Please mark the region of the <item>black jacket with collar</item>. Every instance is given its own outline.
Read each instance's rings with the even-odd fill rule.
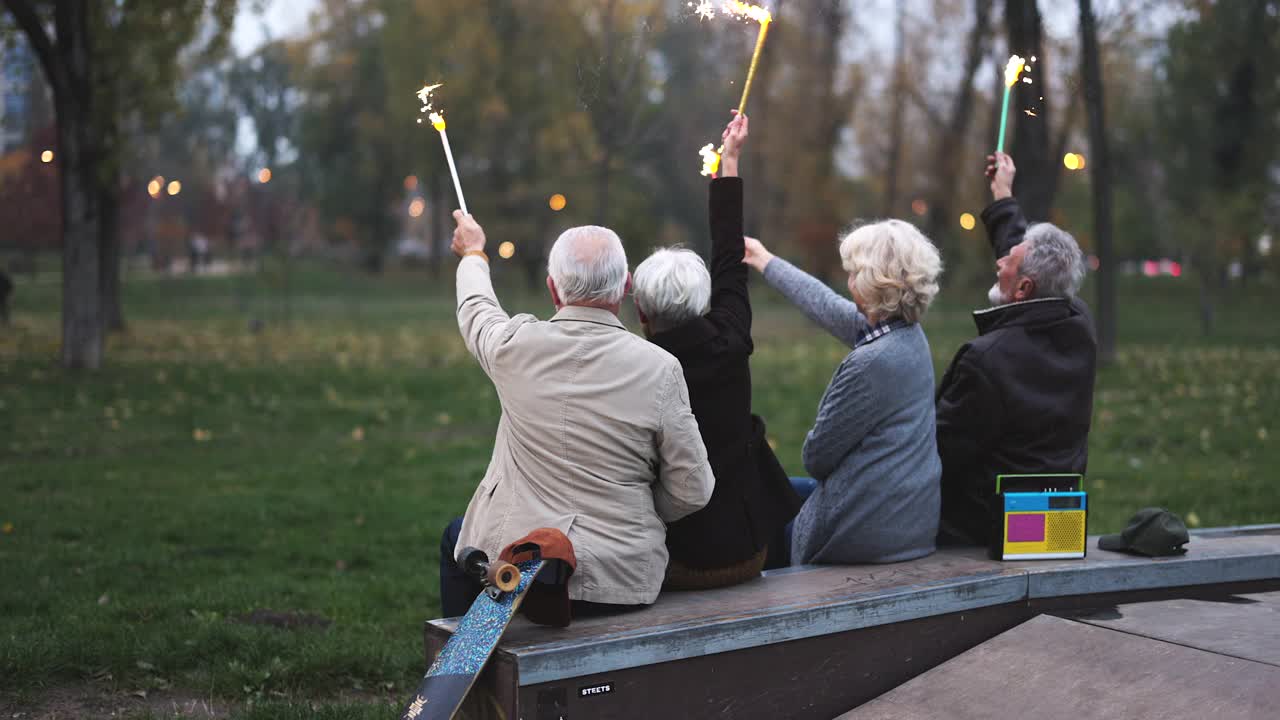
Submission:
[[[650,340],[676,357],[683,367],[691,404],[716,479],[711,501],[702,509],[668,526],[667,543],[672,559],[694,568],[719,568],[742,562],[759,552],[797,512],[802,502],[791,487],[787,474],[768,445],[763,420],[752,414],[749,358],[753,350],[747,266],[743,264],[743,185],[740,177],[713,179],[710,188],[710,219],[712,242],[711,272],[712,290],[709,314],[652,336]]]
[[[992,503],[997,475],[1024,473],[1085,473],[1096,369],[1096,335],[1089,309],[1080,298],[1045,298],[1006,305],[973,313],[979,336],[960,348],[942,380],[936,396],[937,444],[943,466],[940,544],[987,544],[1000,527],[1000,516]],[[1024,238],[1028,224],[1015,198],[995,202],[981,214],[996,256],[1003,257]]]

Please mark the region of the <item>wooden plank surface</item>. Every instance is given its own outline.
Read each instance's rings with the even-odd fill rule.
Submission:
[[[840,716],[840,720],[906,720],[1018,718],[1041,720],[1100,720],[1154,718],[1165,720],[1273,720],[1280,716],[1280,669],[1266,664],[1221,655],[1077,622],[1041,615],[969,651],[866,704]]]
[[[1280,591],[1228,597],[1220,601],[1184,599],[1128,604],[1070,614],[1071,619],[1105,628],[1280,667]]]

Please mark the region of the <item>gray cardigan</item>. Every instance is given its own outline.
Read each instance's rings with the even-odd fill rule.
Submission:
[[[791,562],[795,564],[896,562],[932,554],[939,521],[941,465],[936,444],[933,365],[927,338],[918,323],[897,329],[854,349],[840,364],[823,395],[813,428],[808,432],[803,449],[803,464],[818,485],[795,519]],[[830,287],[777,257],[767,265],[763,277],[819,325],[851,348],[868,321],[854,303],[837,295]]]

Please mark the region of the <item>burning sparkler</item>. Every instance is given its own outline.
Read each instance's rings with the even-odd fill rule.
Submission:
[[[443,83],[438,83],[433,85],[426,85],[415,93],[422,104],[419,113],[428,114],[428,118],[434,127],[439,133],[446,156],[458,200],[459,205],[464,214],[469,214],[466,205],[446,129],[446,123],[442,113],[434,108],[432,94],[437,88],[442,87]],[[422,122],[420,117],[418,123]]]
[[[1003,152],[1006,132],[1008,109],[1012,87],[1016,84],[1026,65],[1026,61],[1018,55],[1013,55],[1007,63],[1005,71],[1005,88],[1003,96],[1002,111],[997,146],[997,153]]]
[[[752,20],[759,23],[759,29],[755,46],[738,108],[738,115],[744,114],[756,72],[759,59],[773,19],[771,14],[766,8],[748,4],[739,0],[724,0],[723,10],[726,14],[746,20]],[[714,150],[710,144],[699,151],[703,161],[702,176],[714,176],[718,171],[723,147]],[[703,0],[694,11],[704,19],[708,19],[714,16],[714,9],[710,7],[708,0]]]
[[[445,152],[460,208],[464,214],[469,214],[463,194],[446,130],[446,122],[440,112],[433,112],[428,116],[433,126],[439,133]]]

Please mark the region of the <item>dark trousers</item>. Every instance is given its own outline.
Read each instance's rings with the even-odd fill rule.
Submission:
[[[791,552],[794,527],[794,518],[782,528],[770,544],[764,570],[768,570],[784,568],[791,565]],[[807,501],[817,487],[817,481],[811,478],[803,477],[790,477],[792,486],[801,499]]]
[[[440,551],[440,597],[443,617],[456,617],[466,614],[476,598],[483,590],[483,584],[465,573],[458,565],[454,557],[464,518],[459,517],[454,519],[446,528],[442,536]],[[573,600],[571,604],[572,617],[579,618],[620,613],[639,609],[647,605],[622,605]]]

